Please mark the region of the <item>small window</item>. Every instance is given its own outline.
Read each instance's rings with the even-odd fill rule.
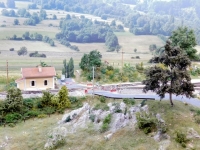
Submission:
[[[47,85],[48,84],[47,80],[44,80],[44,85]]]
[[[31,81],[31,86],[35,86],[35,81]]]

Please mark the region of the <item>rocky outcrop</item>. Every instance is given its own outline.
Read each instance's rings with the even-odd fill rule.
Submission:
[[[94,109],[87,103],[86,103],[80,108],[76,110],[74,110],[69,113],[64,115],[60,121],[58,123],[58,127],[56,128],[61,128],[66,129],[64,133],[63,134],[71,133],[75,133],[78,129],[85,128],[87,128],[89,123],[93,123],[94,129],[98,131],[102,125],[104,118],[110,114],[112,115],[111,123],[109,124],[109,128],[104,137],[108,141],[116,131],[127,126],[134,127],[137,121],[136,118],[136,113],[139,112],[143,111],[147,112],[148,110],[148,106],[141,107],[140,105],[133,106],[129,108],[127,107],[125,103],[121,102],[122,103],[109,103],[108,105],[109,109],[107,110],[98,109],[98,110]],[[46,142],[45,147],[51,147],[51,143],[53,143],[54,139],[53,137],[52,139],[48,139],[47,144]]]

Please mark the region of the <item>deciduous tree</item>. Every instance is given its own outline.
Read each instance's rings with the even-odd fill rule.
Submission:
[[[173,31],[172,36],[171,34],[170,39],[172,42],[172,46],[178,46],[187,54],[191,61],[192,60],[199,60],[199,58],[196,53],[197,53],[197,51],[194,47],[198,44],[196,44],[196,40],[195,36],[194,31],[189,29],[186,27],[179,27],[177,30]]]
[[[20,50],[17,51],[17,52],[19,56],[22,55],[26,55],[27,53],[27,48],[25,47],[21,47]]]
[[[187,70],[191,63],[190,60],[186,54],[178,47],[174,47],[169,39],[166,43],[165,47],[164,52],[162,55],[158,57],[157,61],[163,64],[164,64],[165,68],[156,65],[147,69],[145,73],[147,79],[142,82],[146,85],[143,89],[144,93],[150,90],[155,92],[162,98],[164,98],[165,94],[169,92],[170,98],[170,102],[173,107],[172,96],[172,94],[179,95],[184,95],[187,97],[192,97],[192,93],[194,90],[194,86],[191,82],[191,79],[189,74]]]
[[[7,4],[6,2],[8,8],[15,8],[15,1],[13,0],[7,0]]]

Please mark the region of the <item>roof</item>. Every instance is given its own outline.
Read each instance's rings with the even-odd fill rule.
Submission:
[[[17,83],[23,81],[24,78],[20,78],[14,81]]]
[[[37,77],[35,78],[44,77],[51,77],[56,76],[56,72],[54,67],[35,67],[33,68],[23,68],[21,69],[22,77],[23,78],[28,78]],[[40,70],[41,68],[41,72]]]

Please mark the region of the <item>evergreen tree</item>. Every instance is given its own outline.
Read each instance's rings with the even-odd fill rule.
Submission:
[[[70,58],[69,62],[68,63],[68,74],[67,72],[68,76],[69,77],[74,77],[74,63],[73,58]]]
[[[67,107],[67,108],[71,106],[71,103],[68,96],[68,90],[66,86],[62,86],[62,87],[59,92],[58,95],[59,102],[58,107],[59,109],[63,109]]]
[[[170,97],[170,102],[173,107],[172,96],[172,94],[181,95],[186,95],[186,97],[192,97],[192,93],[194,90],[194,85],[191,83],[191,79],[189,74],[187,70],[188,66],[191,64],[190,60],[186,54],[178,47],[173,47],[171,41],[167,40],[165,47],[164,52],[162,55],[157,58],[157,62],[162,63],[165,67],[156,66],[156,65],[147,69],[145,73],[147,79],[142,82],[146,85],[143,89],[144,93],[150,90],[156,92],[162,99],[166,95],[164,94],[169,93]]]
[[[63,65],[64,65],[62,69],[62,74],[65,75],[66,78],[68,76],[67,71],[67,63],[65,58],[63,61]]]

